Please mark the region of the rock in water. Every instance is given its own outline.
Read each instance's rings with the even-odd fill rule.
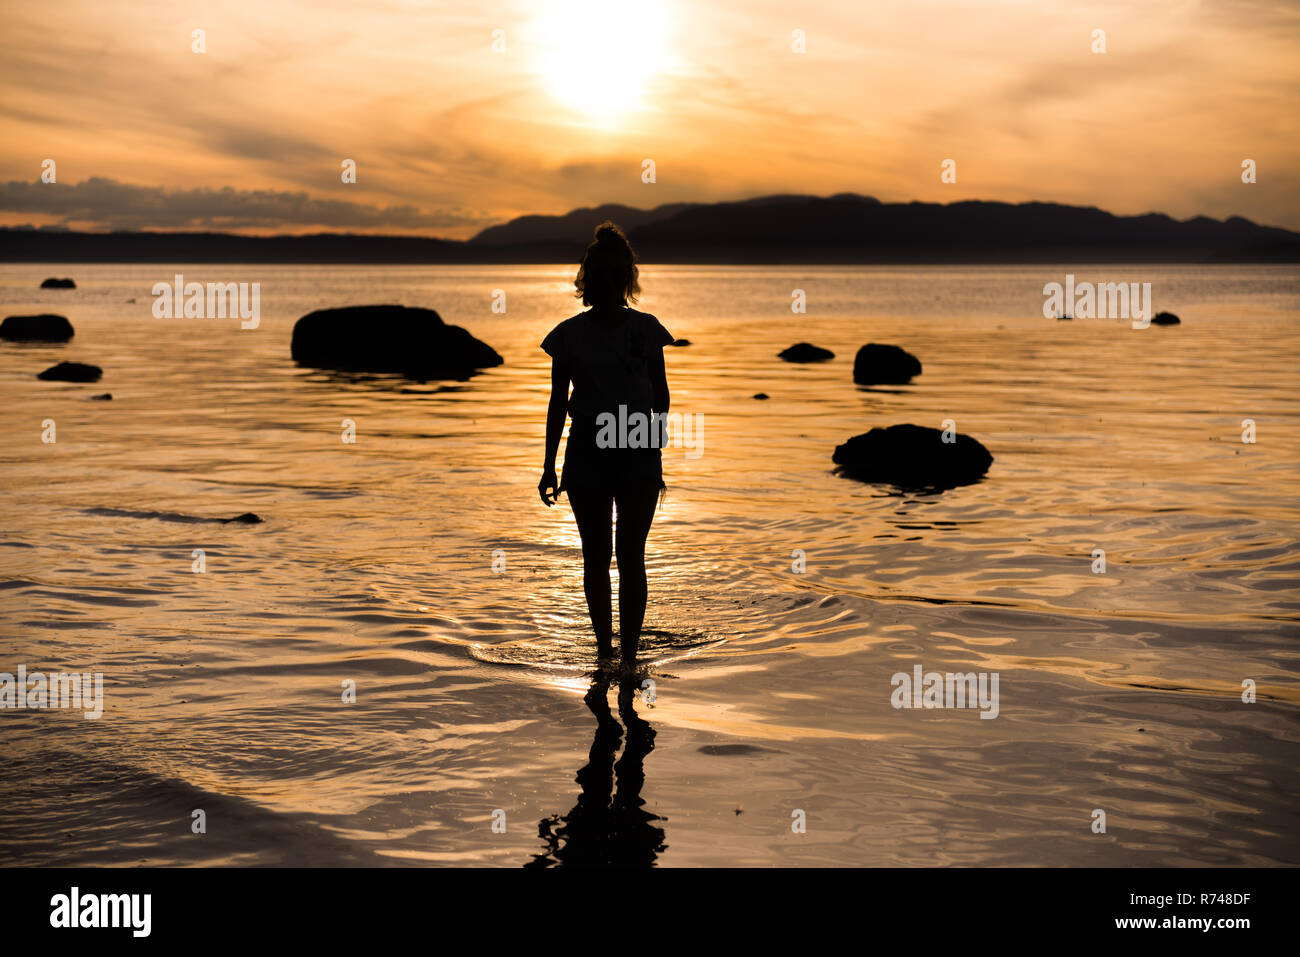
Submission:
[[[318,310],[299,319],[292,330],[291,356],[301,365],[345,371],[398,373],[413,379],[464,379],[481,369],[500,365],[504,359],[494,350],[461,327],[447,325],[435,311],[416,307],[373,305]]]
[[[89,397],[93,400],[111,401],[113,397],[111,393],[105,393],[96,395]]]
[[[976,482],[986,473],[994,459],[982,444],[969,436],[955,434],[955,442],[944,442],[942,430],[908,424],[900,424],[882,428],[873,428],[868,433],[857,435],[835,449],[833,459],[842,474],[864,481],[890,483],[905,489],[944,489]]]
[[[76,288],[74,281],[70,278],[55,278],[51,277],[46,279],[41,283],[41,288],[65,288],[69,289]]]
[[[917,358],[899,346],[869,343],[860,348],[855,357],[853,375],[854,382],[860,384],[905,384],[922,372],[922,365]]]
[[[74,336],[74,330],[68,319],[62,316],[49,314],[26,316],[9,316],[0,323],[0,338],[23,341],[68,341]]]
[[[1151,325],[1173,325],[1180,324],[1181,321],[1179,317],[1169,312],[1160,312],[1151,319]]]
[[[689,346],[692,344],[690,340],[682,338],[680,339],[676,339],[667,345],[677,347],[684,347]]]
[[[230,523],[253,524],[262,523],[263,519],[255,513],[248,512],[228,519],[220,519],[219,521],[229,524]]]
[[[65,361],[49,368],[38,374],[38,378],[44,380],[79,382],[96,382],[102,377],[102,369],[94,365]]]
[[[806,342],[800,342],[778,353],[778,357],[788,362],[804,363],[824,361],[834,359],[834,353]]]

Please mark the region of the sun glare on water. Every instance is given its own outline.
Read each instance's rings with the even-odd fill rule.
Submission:
[[[580,114],[586,122],[603,127],[615,126],[623,116],[646,105],[646,94],[652,80],[667,71],[670,63],[669,36],[670,9],[666,3],[649,0],[553,0],[535,22],[536,68],[546,92],[561,104]]]

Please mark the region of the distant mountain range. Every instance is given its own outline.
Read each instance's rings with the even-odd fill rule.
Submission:
[[[344,234],[255,237],[220,233],[156,232],[85,233],[51,229],[0,228],[0,262],[474,263],[545,263],[578,261],[597,224],[609,218],[624,227],[643,261],[650,263],[749,264],[810,263],[851,264],[897,263],[1166,262],[1218,263],[1300,262],[1300,233],[1258,225],[1238,216],[1221,221],[1202,216],[1180,222],[1160,213],[1120,217],[1095,208],[1036,202],[885,203],[851,193],[827,197],[780,195],[735,202],[667,204],[646,210],[614,204],[575,210],[560,216],[528,215],[486,229],[467,241],[417,237]]]

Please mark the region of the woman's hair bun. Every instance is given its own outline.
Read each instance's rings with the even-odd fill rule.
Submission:
[[[593,241],[587,248],[575,279],[576,296],[586,305],[611,304],[624,305],[629,302],[636,302],[640,291],[636,256],[624,232],[614,222],[606,221],[596,227]]]
[[[606,221],[596,228],[594,237],[596,242],[603,244],[611,244],[616,243],[622,245],[627,243],[626,237],[618,226],[612,222]]]

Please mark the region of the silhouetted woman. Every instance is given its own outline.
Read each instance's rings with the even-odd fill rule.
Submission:
[[[589,309],[558,324],[540,345],[552,358],[552,386],[547,418],[545,461],[538,491],[547,507],[555,503],[560,491],[567,492],[582,542],[585,594],[601,658],[612,657],[612,618],[610,578],[611,538],[619,569],[619,633],[624,668],[634,668],[647,597],[644,549],[660,490],[664,487],[661,463],[662,432],[652,414],[669,412],[669,398],[662,347],[674,339],[654,316],[629,308],[640,292],[635,255],[621,229],[608,221],[597,228],[575,279],[576,294]],[[556,482],[555,461],[567,414],[572,419],[561,480]]]

